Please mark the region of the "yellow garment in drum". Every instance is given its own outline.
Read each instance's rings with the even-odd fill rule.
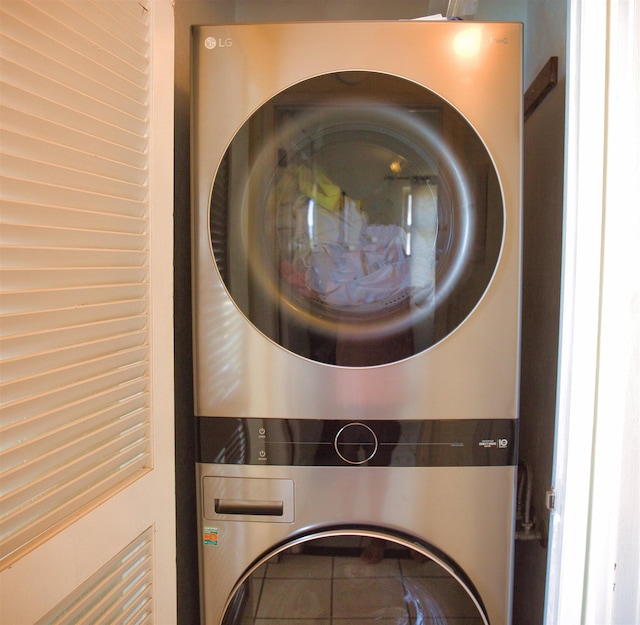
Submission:
[[[327,175],[320,171],[311,169],[305,166],[298,167],[298,183],[300,191],[315,202],[318,205],[329,210],[337,210],[340,205],[341,191],[340,187],[331,182]]]

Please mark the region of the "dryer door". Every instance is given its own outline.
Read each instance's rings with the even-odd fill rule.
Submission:
[[[424,86],[390,75],[371,72],[343,72],[319,76],[290,87],[263,104],[237,132],[219,166],[212,189],[210,215],[212,250],[222,282],[239,309],[258,330],[285,349],[314,361],[345,366],[372,366],[401,360],[431,347],[455,330],[470,315],[488,287],[500,256],[504,223],[502,194],[490,155],[472,127],[454,107]]]
[[[480,598],[464,575],[429,549],[410,540],[378,531],[358,530],[333,530],[319,533],[286,543],[262,558],[250,568],[236,586],[226,606],[222,625],[258,625],[262,623],[311,623],[318,625],[366,623],[370,624],[393,625],[457,623],[467,625],[488,625],[488,620]]]

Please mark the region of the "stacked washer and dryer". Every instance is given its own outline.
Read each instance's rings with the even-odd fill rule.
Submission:
[[[504,624],[510,623],[518,417],[521,190],[521,24],[407,21],[300,23],[202,26],[193,29],[193,99],[192,122],[195,414],[198,434],[197,473],[202,623],[207,625],[366,624]]]

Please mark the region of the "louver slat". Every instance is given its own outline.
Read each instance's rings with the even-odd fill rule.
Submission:
[[[123,389],[113,390],[109,392],[67,407],[63,410],[58,410],[36,415],[25,421],[20,421],[5,427],[3,433],[14,442],[2,452],[7,464],[7,469],[19,463],[25,462],[25,448],[43,441],[43,448],[48,444],[50,448],[42,450],[42,454],[52,449],[51,442],[56,440],[54,435],[64,431],[65,427],[80,427],[85,425],[89,429],[110,422],[120,421],[127,415],[136,412],[141,420],[147,417],[140,412],[146,408],[148,399],[144,384],[131,384]],[[21,428],[27,424],[33,433],[30,438],[24,440],[20,438]],[[31,451],[38,451],[32,447]]]
[[[22,526],[16,523],[11,535],[3,541],[3,546],[10,554],[28,542],[35,539],[68,518],[68,507],[79,510],[101,498],[105,497],[115,488],[123,487],[130,483],[149,461],[148,453],[142,453],[126,459],[125,464],[120,464],[121,472],[116,472],[119,463],[125,462],[123,458],[115,458],[110,461],[96,466],[92,472],[51,492],[47,498],[40,501],[50,507],[40,516],[32,516],[28,525]],[[66,506],[59,505],[64,502]],[[124,472],[125,467],[128,471]]]
[[[143,300],[146,293],[146,285],[110,285],[106,286],[102,285],[75,289],[76,288],[61,289],[51,288],[45,291],[35,290],[27,290],[2,295],[2,309],[8,313],[15,313],[42,310],[43,298],[52,298],[48,301],[55,302],[56,308],[62,308],[68,306],[88,306],[98,304],[107,304],[112,301],[116,302],[122,300]]]
[[[142,368],[148,355],[146,347],[142,346],[136,350],[129,349],[118,352],[111,350],[105,355],[99,358],[87,359],[81,363],[75,362],[65,367],[46,370],[38,374],[28,375],[2,385],[3,398],[7,403],[31,396],[31,391],[34,384],[38,385],[42,393],[57,393],[63,388],[82,384],[88,380],[109,374],[120,369],[132,367],[135,362],[143,363]]]
[[[90,189],[71,188],[53,184],[45,184],[37,179],[28,182],[23,179],[0,176],[0,186],[3,198],[27,204],[32,203],[38,206],[65,207],[69,209],[90,209],[107,213],[111,212],[117,215],[141,217],[145,215],[146,207],[146,197],[142,200],[135,198],[120,197],[113,195],[97,195]]]
[[[69,345],[50,349],[40,349],[39,351],[18,355],[0,362],[0,376],[6,385],[25,377],[34,377],[39,374],[74,365],[78,362],[78,355],[83,354],[86,361],[118,353],[145,343],[147,330],[143,328],[139,331],[127,332],[116,335],[109,333],[104,336],[96,336],[80,345],[75,342]],[[2,330],[9,335],[19,336],[23,328],[34,337],[41,327],[45,333],[50,329],[44,327],[43,321],[51,318],[51,329],[54,329],[57,322],[67,316],[73,321],[76,314],[79,318],[84,313],[84,320],[97,324],[109,319],[104,317],[112,312],[107,305],[91,307],[87,310],[63,309],[34,314],[26,314],[4,317],[2,323]],[[129,313],[133,316],[144,311],[139,311],[140,302],[117,302],[114,304],[115,312]],[[28,328],[29,323],[33,323],[33,328]]]
[[[122,106],[122,102],[116,98],[108,98],[101,100],[89,91],[84,92],[76,90],[75,86],[70,86],[63,83],[57,82],[41,72],[40,68],[32,69],[23,64],[19,64],[7,59],[3,59],[3,79],[9,84],[22,91],[38,94],[43,92],[33,91],[33,84],[43,85],[47,100],[69,107],[71,113],[82,112],[92,118],[100,119],[117,128],[121,128],[139,135],[144,131],[146,124],[145,119],[138,116],[142,110],[142,106],[135,106],[133,110]],[[89,82],[85,87],[89,88],[93,85]]]
[[[136,100],[142,102],[146,97],[146,76],[144,71],[126,71],[126,66],[113,57],[103,51],[99,54],[91,55],[91,47],[87,45],[75,49],[69,46],[67,41],[61,38],[59,25],[52,20],[48,21],[53,28],[44,36],[33,23],[28,23],[5,14],[4,19],[10,21],[10,28],[15,42],[29,41],[31,51],[66,67],[73,67],[81,75],[89,76],[119,93],[127,93]],[[126,76],[117,72],[124,68]],[[101,69],[96,73],[96,64]],[[35,10],[36,15],[43,15]]]
[[[132,216],[85,210],[64,206],[57,206],[50,203],[26,203],[8,200],[3,203],[2,218],[6,224],[20,224],[24,219],[24,213],[27,209],[32,220],[41,226],[55,227],[59,224],[73,223],[76,229],[86,229],[96,232],[102,231],[119,232],[123,234],[143,234],[147,224],[143,216]],[[86,249],[81,241],[79,249]],[[3,233],[0,233],[0,240],[4,241]],[[35,257],[31,255],[29,259],[32,263]]]
[[[139,183],[132,183],[87,171],[75,169],[68,167],[66,161],[60,161],[63,165],[48,163],[36,160],[39,156],[39,150],[32,158],[3,154],[1,161],[3,175],[7,178],[13,178],[23,185],[27,185],[31,183],[53,185],[69,189],[76,189],[98,195],[124,197],[141,201],[146,197],[147,188]]]
[[[34,140],[42,141],[42,137],[48,137],[48,142],[42,144],[48,146],[63,146],[70,149],[74,149],[84,154],[85,160],[89,155],[92,159],[97,154],[101,155],[100,163],[111,161],[115,163],[123,163],[141,170],[145,167],[146,155],[128,146],[116,143],[111,137],[100,137],[87,134],[78,129],[71,128],[67,125],[59,124],[55,120],[39,119],[27,114],[22,110],[17,110],[4,105],[0,111],[2,118],[2,123],[6,133],[13,132],[23,138],[30,137]]]
[[[152,622],[152,587],[153,529],[150,528],[140,536],[84,583],[65,601],[42,618],[36,625],[70,625],[82,622],[98,625],[116,623],[139,624]]]
[[[31,39],[32,45],[38,46],[34,39],[51,37],[71,50],[94,67],[109,70],[114,75],[140,86],[146,85],[148,80],[147,68],[148,64],[145,53],[131,54],[129,46],[125,46],[123,52],[122,44],[117,41],[111,46],[110,41],[116,40],[115,33],[109,33],[101,29],[96,33],[95,27],[90,21],[84,31],[79,17],[72,13],[72,19],[61,14],[62,3],[48,0],[48,2],[22,3],[18,8],[16,3],[3,3],[3,11],[5,19],[11,17],[33,28],[35,32]],[[128,15],[134,15],[140,42],[144,48],[145,43],[146,21],[139,16],[145,17],[144,11],[139,11],[139,5],[132,10],[128,3],[124,3],[124,19],[131,24]],[[104,0],[98,4],[108,4]],[[73,26],[81,25],[79,29]]]
[[[60,349],[72,346],[80,347],[82,343],[113,337],[113,338],[142,329],[146,322],[146,316],[142,315],[121,319],[108,319],[94,323],[79,324],[57,328],[53,325],[43,330],[37,327],[33,327],[30,332],[21,333],[4,339],[3,344],[4,358],[18,357],[39,354],[54,349]]]
[[[2,85],[0,120],[1,198],[0,241],[2,248],[0,332],[2,343],[0,367],[0,465],[3,469],[0,496],[0,561],[9,563],[24,546],[131,483],[151,467],[148,267],[149,15],[138,0],[0,2],[0,54]]]
[[[106,425],[68,442],[45,455],[35,457],[27,464],[21,464],[7,472],[6,481],[9,488],[14,487],[11,493],[0,498],[6,519],[29,519],[38,516],[38,499],[49,497],[51,492],[62,489],[59,484],[64,483],[66,487],[75,480],[83,477],[87,471],[92,471],[96,465],[121,456],[124,451],[135,446],[142,452],[146,447],[143,433],[147,426],[138,423],[139,414],[133,413],[126,418]],[[123,434],[118,430],[121,424],[129,428]]]
[[[117,87],[127,89],[124,93],[102,80],[110,78],[101,73],[97,80],[94,67],[92,75],[76,69],[83,64],[82,59],[56,57],[50,41],[47,47],[49,54],[41,53],[38,49],[43,42],[36,41],[38,48],[24,45],[14,39],[2,38],[0,42],[2,46],[5,62],[11,62],[12,66],[7,65],[10,76],[15,84],[24,84],[24,78],[18,74],[24,69],[31,75],[31,68],[38,68],[41,78],[51,82],[51,91],[55,87],[58,93],[62,93],[66,90],[72,90],[77,93],[89,94],[89,97],[98,103],[137,119],[143,119],[146,114],[145,99],[145,90],[137,86],[118,83]],[[64,54],[67,50],[60,46],[59,55]],[[19,37],[21,33],[15,33]]]
[[[145,183],[146,177],[146,171],[137,167],[132,167],[129,162],[119,162],[103,155],[98,156],[90,151],[91,146],[83,146],[82,149],[69,147],[60,144],[56,141],[43,141],[41,136],[28,136],[23,133],[6,130],[3,134],[3,148],[7,153],[11,153],[16,156],[40,153],[43,164],[65,163],[65,167],[78,171],[88,172],[114,180],[140,185]],[[124,157],[139,156],[134,154],[123,154]],[[97,144],[92,147],[104,147]],[[144,161],[140,164],[144,167]]]

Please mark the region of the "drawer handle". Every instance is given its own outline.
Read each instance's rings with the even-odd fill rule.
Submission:
[[[242,500],[236,499],[215,499],[215,512],[218,514],[258,515],[265,516],[283,516],[284,508],[283,501]]]

